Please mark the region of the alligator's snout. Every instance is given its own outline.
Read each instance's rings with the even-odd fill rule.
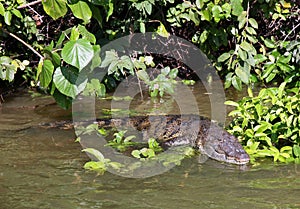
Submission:
[[[209,156],[209,157],[218,161],[221,161],[234,164],[241,165],[248,163],[250,160],[249,156],[235,137],[226,131],[219,127],[215,126],[216,127],[211,127],[212,129],[208,135],[207,137],[214,140],[201,140],[200,139],[198,149],[199,147],[200,152],[205,154]]]

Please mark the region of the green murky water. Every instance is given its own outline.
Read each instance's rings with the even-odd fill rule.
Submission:
[[[210,160],[200,164],[197,158],[187,159],[183,161],[181,166],[175,167],[167,172],[160,175],[144,179],[130,179],[107,173],[100,177],[96,173],[85,171],[82,167],[88,160],[87,156],[81,152],[81,145],[74,142],[75,136],[73,130],[42,129],[37,126],[40,122],[47,122],[67,119],[71,117],[71,112],[63,111],[56,106],[50,98],[40,97],[33,98],[28,94],[24,93],[7,99],[0,110],[0,209],[94,209],[98,208],[113,209],[150,208],[148,209],[208,208],[300,208],[300,165],[276,165],[269,161],[261,162],[261,164],[242,171],[238,167],[226,165]],[[198,93],[198,97],[201,104],[200,113],[204,114],[209,112],[209,106],[204,100],[207,94]],[[133,104],[138,109],[144,110],[140,104]],[[230,97],[237,96],[234,92]]]

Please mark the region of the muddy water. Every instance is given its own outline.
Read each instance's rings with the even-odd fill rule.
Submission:
[[[274,164],[270,161],[265,161],[246,170],[241,170],[237,167],[223,164],[210,160],[200,164],[197,158],[187,159],[183,161],[181,166],[175,167],[167,172],[160,175],[144,179],[130,179],[107,173],[101,176],[93,172],[87,172],[82,167],[88,160],[87,156],[81,152],[81,146],[74,142],[74,131],[70,130],[44,129],[37,126],[41,122],[47,122],[67,119],[71,118],[71,112],[62,110],[54,104],[52,99],[48,97],[32,97],[32,94],[21,93],[11,98],[7,98],[0,111],[0,209],[80,209],[95,208],[116,209],[147,208],[151,209],[202,208],[300,208],[300,165],[290,165]],[[163,103],[143,102],[137,101],[130,106],[140,112],[147,112],[151,109],[164,108],[170,112],[175,112],[179,108],[171,102],[167,105]],[[200,91],[195,88],[200,114],[209,115],[210,107],[207,102],[207,93]],[[232,97],[241,96],[234,92],[227,92],[227,96]],[[110,107],[108,102],[102,101],[106,108]],[[103,115],[103,107],[98,107],[98,111]]]

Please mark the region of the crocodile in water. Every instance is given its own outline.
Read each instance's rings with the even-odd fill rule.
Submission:
[[[201,154],[204,154],[213,159],[218,161],[235,164],[242,165],[249,162],[249,157],[237,139],[215,123],[211,122],[208,118],[194,115],[154,115],[152,116],[136,116],[123,118],[103,119],[96,119],[99,127],[113,128],[114,127],[118,128],[121,127],[126,129],[129,128],[133,128],[141,132],[145,140],[152,137],[158,140],[162,145],[164,147],[183,145],[190,145],[199,150]],[[69,127],[71,123],[63,122],[61,123],[47,124],[52,127]]]

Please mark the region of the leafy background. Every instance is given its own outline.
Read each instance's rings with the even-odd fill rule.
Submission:
[[[239,101],[226,102],[236,108],[230,115],[235,117],[228,130],[239,137],[253,158],[271,156],[275,161],[290,162],[299,162],[299,93],[299,69],[300,51],[299,32],[300,24],[298,0],[285,1],[281,0],[195,0],[191,1],[163,0],[51,0],[26,2],[25,0],[0,0],[0,93],[4,95],[21,85],[38,89],[52,95],[61,107],[69,108],[72,101],[83,89],[85,94],[92,94],[103,97],[106,91],[114,89],[119,81],[131,75],[136,76],[149,87],[149,95],[153,97],[162,97],[166,93],[172,93],[178,76],[186,80],[187,85],[193,83],[191,79],[196,80],[195,74],[186,66],[173,60],[164,61],[161,57],[149,54],[125,56],[113,51],[106,52],[104,61],[98,56],[103,45],[122,36],[139,32],[153,32],[167,38],[169,33],[184,38],[200,48],[211,61],[224,81],[224,88],[233,87],[237,89],[248,88],[249,96]],[[88,74],[101,65],[109,70],[102,83],[88,79]],[[263,87],[258,95],[253,95],[251,89],[255,84]],[[149,67],[155,67],[161,70],[153,75],[145,71]],[[85,73],[87,77],[78,79],[79,74]]]

